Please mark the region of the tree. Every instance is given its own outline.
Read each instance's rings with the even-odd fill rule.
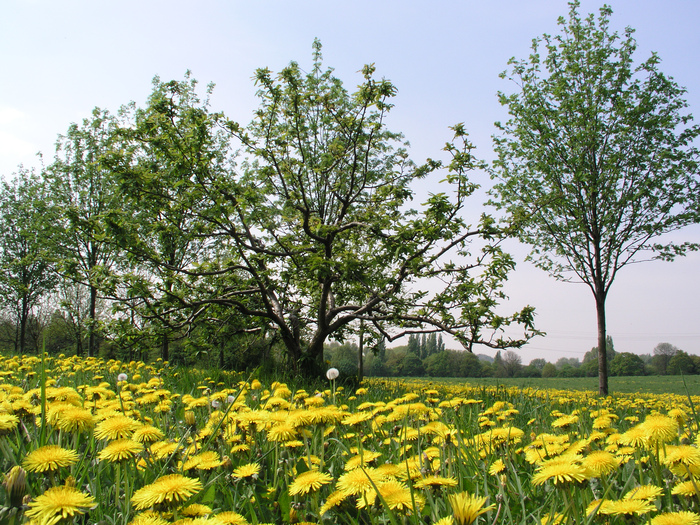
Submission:
[[[695,364],[693,360],[689,354],[682,350],[678,350],[670,360],[668,364],[667,373],[670,375],[687,375],[696,373]]]
[[[659,375],[666,375],[669,363],[672,358],[680,349],[669,343],[659,343],[653,350],[652,364]]]
[[[14,351],[24,354],[27,350],[27,332],[33,311],[55,286],[57,281],[53,263],[55,257],[46,227],[51,221],[50,211],[47,204],[48,200],[43,182],[32,170],[20,169],[13,180],[0,184],[0,267],[0,302],[11,314],[15,323]]]
[[[502,360],[502,364],[505,371],[506,377],[515,377],[522,368],[522,360],[520,355],[512,350],[507,350],[503,356]]]
[[[480,163],[476,161],[462,125],[454,126],[455,140],[445,146],[447,162],[432,160],[418,167],[409,160],[401,135],[388,130],[384,122],[396,90],[389,81],[374,79],[374,66],[363,68],[363,80],[356,93],[349,94],[330,70],[323,70],[319,42],[314,43],[314,65],[307,74],[294,62],[277,75],[264,68],[255,73],[260,105],[253,122],[247,127],[210,112],[206,105],[198,104],[192,110],[198,125],[178,132],[179,121],[173,121],[169,133],[157,135],[173,153],[183,149],[179,137],[210,137],[224,127],[242,148],[238,167],[205,162],[186,168],[168,202],[154,201],[153,215],[164,205],[192,211],[201,227],[184,233],[206,241],[216,256],[205,260],[157,264],[185,277],[179,281],[192,290],[176,296],[182,307],[198,312],[209,304],[225,305],[275,332],[283,343],[292,369],[312,375],[320,372],[323,345],[330,336],[339,341],[356,335],[360,324],[390,341],[411,334],[448,332],[470,350],[475,343],[498,348],[518,347],[534,334],[532,309],[528,307],[507,317],[494,311],[504,296],[502,286],[514,260],[501,250],[492,219],[485,217],[473,228],[461,218],[466,201],[476,188],[466,175]],[[442,170],[440,192],[430,195],[420,211],[409,209],[412,183]],[[512,340],[503,335],[506,326],[517,323],[524,328],[523,338]],[[149,174],[148,182],[166,187],[173,180],[156,171]],[[445,289],[429,292],[422,282],[444,280]],[[471,240],[484,240],[477,254],[469,254]],[[172,83],[172,90],[189,90],[187,83]]]
[[[604,5],[597,19],[592,14],[583,19],[578,15],[579,1],[570,4],[569,19],[560,18],[561,34],[534,39],[529,59],[509,61],[510,70],[501,75],[518,85],[514,94],[498,93],[501,104],[507,107],[511,118],[504,124],[495,123],[502,134],[494,139],[498,158],[493,167],[495,205],[507,211],[513,234],[533,248],[529,258],[557,279],[578,279],[589,287],[595,299],[599,348],[604,347],[606,339],[605,299],[620,268],[647,257],[668,260],[698,247],[693,244],[660,243],[662,235],[697,221],[698,178],[697,149],[692,145],[700,130],[686,110],[685,90],[658,70],[659,57],[654,54],[638,66],[632,64],[636,43],[629,28],[622,38],[608,28],[612,10]],[[608,393],[606,353],[599,353],[599,394]]]
[[[218,305],[218,301],[198,302],[197,288],[191,286],[192,276],[200,277],[201,290],[211,286],[211,275],[217,272],[218,256],[228,260],[229,255],[221,252],[221,244],[209,235],[212,227],[202,216],[216,213],[216,209],[204,209],[210,204],[205,193],[217,190],[207,183],[228,167],[229,153],[228,135],[220,128],[221,115],[208,113],[209,99],[213,86],[208,86],[206,99],[201,101],[196,92],[197,83],[188,73],[184,81],[161,82],[157,76],[153,81],[153,89],[145,109],[122,108],[135,125],[123,127],[118,131],[121,147],[118,154],[105,157],[102,162],[114,172],[119,181],[120,208],[111,212],[107,218],[111,233],[120,247],[128,253],[131,271],[122,273],[121,278],[125,292],[114,296],[128,308],[134,308],[150,322],[160,340],[161,358],[168,361],[170,342],[183,327],[192,325],[197,319],[217,326],[232,308],[218,308],[216,317],[205,317],[209,305]],[[249,328],[238,322],[239,333]],[[221,288],[214,293],[226,294]]]
[[[541,371],[545,366],[547,363],[546,359],[540,358],[535,358],[537,359],[532,359],[529,364],[529,366],[531,366]]]
[[[90,119],[84,119],[82,125],[72,124],[65,135],[58,138],[56,158],[45,173],[57,220],[51,225],[61,264],[57,269],[64,278],[88,289],[88,314],[77,319],[75,315],[82,305],[65,303],[76,328],[77,354],[82,355],[82,329],[86,328],[88,339],[87,356],[95,356],[97,347],[98,295],[104,277],[114,262],[117,254],[116,248],[106,235],[103,218],[109,211],[124,204],[119,198],[115,182],[101,160],[114,146],[116,138],[116,120],[106,111],[95,109]],[[74,297],[79,298],[79,290],[74,290]]]
[[[645,365],[641,357],[635,354],[627,352],[616,353],[614,358],[610,362],[610,374],[614,376],[637,376],[645,374]]]

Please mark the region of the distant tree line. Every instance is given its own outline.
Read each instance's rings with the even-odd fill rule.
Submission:
[[[439,338],[412,336],[406,345],[389,348],[383,343],[368,351],[364,357],[364,374],[369,376],[390,377],[499,377],[503,378],[572,377],[596,377],[598,373],[598,350],[596,346],[585,354],[582,360],[578,358],[560,358],[554,364],[541,358],[532,359],[528,365],[523,365],[521,354],[511,350],[498,351],[494,357],[447,349]],[[610,376],[677,375],[700,374],[700,356],[690,354],[668,343],[659,343],[650,355],[615,351],[612,338],[607,336],[608,372]],[[358,373],[358,346],[354,343],[333,343],[326,346],[324,356],[329,365],[338,368],[342,375],[353,376]]]

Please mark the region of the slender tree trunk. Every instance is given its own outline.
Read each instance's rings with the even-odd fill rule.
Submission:
[[[166,333],[164,333],[162,339],[161,355],[163,362],[169,361],[169,335]]]
[[[607,352],[606,329],[605,300],[605,293],[601,290],[597,290],[595,295],[598,333],[598,354],[599,376],[599,396],[608,396],[608,375]]]
[[[96,328],[96,312],[97,290],[94,286],[90,286],[89,320],[88,354],[88,357],[96,357],[96,338],[95,334]]]
[[[364,343],[364,339],[363,322],[364,321],[360,320],[359,346],[358,349],[358,383],[361,383],[363,379],[363,368],[364,364],[363,361]]]

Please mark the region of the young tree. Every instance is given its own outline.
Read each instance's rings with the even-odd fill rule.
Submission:
[[[579,1],[570,2],[569,19],[560,18],[561,34],[534,39],[531,56],[525,60],[510,59],[511,69],[501,75],[518,85],[515,94],[499,93],[500,102],[509,109],[510,120],[496,124],[502,134],[494,139],[498,158],[493,167],[495,205],[507,211],[515,236],[534,247],[530,259],[557,279],[578,279],[591,289],[596,303],[599,348],[605,348],[606,334],[605,300],[618,271],[629,263],[643,260],[642,253],[651,253],[648,257],[669,260],[698,246],[689,244],[660,243],[660,236],[697,221],[698,183],[697,149],[692,145],[700,130],[686,111],[685,90],[658,70],[659,59],[655,54],[636,67],[632,61],[636,43],[629,28],[622,38],[608,28],[612,9],[603,6],[597,19],[592,14],[583,20],[578,13]],[[599,393],[604,396],[608,391],[606,352],[599,352]]]
[[[10,182],[2,182],[0,186],[0,267],[0,302],[6,309],[15,323],[14,351],[21,353],[27,352],[27,337],[28,325],[33,311],[55,286],[57,279],[52,262],[55,258],[46,226],[51,220],[43,181],[31,170],[21,169]]]
[[[82,337],[80,331],[85,328],[88,336],[87,356],[97,356],[98,309],[98,296],[102,281],[117,257],[117,250],[106,234],[103,221],[104,216],[114,209],[124,204],[119,198],[116,185],[110,172],[103,165],[102,158],[110,152],[116,141],[116,119],[106,111],[95,108],[91,118],[84,119],[82,125],[72,124],[65,135],[58,138],[56,158],[45,173],[56,220],[51,224],[52,234],[60,260],[57,270],[65,278],[80,286],[86,287],[89,296],[87,316],[77,325],[78,355],[82,354]],[[80,304],[65,304],[67,310],[76,313],[80,310]],[[77,289],[75,298],[79,297]]]

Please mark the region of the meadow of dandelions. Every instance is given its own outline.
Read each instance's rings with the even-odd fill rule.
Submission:
[[[333,371],[314,386],[277,381],[268,382],[238,374],[175,369],[160,361],[153,365],[70,357],[0,357],[0,523],[50,525],[73,523],[130,524],[265,524],[269,523],[414,524],[605,524],[700,525],[700,454],[696,408],[700,399],[675,396],[622,395],[604,398],[586,392],[451,386],[426,382],[371,381],[352,391],[337,385]]]

